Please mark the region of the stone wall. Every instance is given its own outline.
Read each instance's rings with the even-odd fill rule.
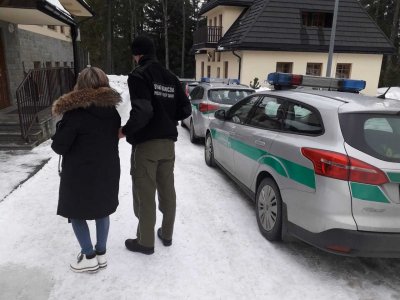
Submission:
[[[16,25],[5,22],[0,21],[0,32],[3,45],[6,66],[7,68],[7,77],[9,84],[9,91],[11,104],[16,102],[16,90],[24,78],[23,67],[21,63],[20,53],[19,38],[19,33]]]
[[[24,73],[34,68],[34,62],[39,62],[40,67],[45,67],[47,63],[51,63],[51,67],[55,67],[57,61],[62,68],[65,62],[69,68],[73,61],[73,52],[72,43],[60,40],[43,35],[20,29],[15,25],[10,26],[9,23],[0,21],[0,33],[3,43],[5,54],[5,58],[7,69],[7,74],[9,85],[9,91],[11,100],[11,104],[16,103],[16,91],[19,85],[24,80]]]
[[[40,62],[42,68],[47,65],[45,64],[51,62],[51,66],[54,68],[57,61],[61,67],[66,63],[70,68],[73,61],[73,50],[71,42],[60,40],[43,35],[24,30],[19,29],[20,51],[21,55],[21,59],[26,71],[34,68],[34,62]]]

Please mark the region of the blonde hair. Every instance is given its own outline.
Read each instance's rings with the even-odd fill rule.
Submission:
[[[89,89],[87,88],[93,89],[97,89],[101,87],[110,87],[108,78],[106,74],[99,68],[95,67],[87,67],[80,72],[78,76],[76,86],[75,84],[74,90]]]

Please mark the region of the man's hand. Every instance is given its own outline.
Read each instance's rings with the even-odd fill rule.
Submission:
[[[118,132],[118,135],[119,139],[127,137],[123,134],[122,129],[122,128],[121,126]]]

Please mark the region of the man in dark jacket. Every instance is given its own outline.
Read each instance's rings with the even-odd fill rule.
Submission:
[[[157,235],[165,246],[171,246],[174,225],[176,205],[176,197],[174,183],[175,142],[178,135],[176,126],[178,120],[182,120],[191,114],[191,105],[182,88],[178,79],[173,73],[166,69],[156,60],[154,44],[150,39],[144,36],[139,36],[132,43],[133,58],[139,64],[128,76],[128,85],[130,94],[131,106],[130,117],[125,126],[120,129],[120,137],[126,136],[127,141],[132,145],[131,168],[134,206],[134,212],[139,221],[136,239],[126,239],[125,244],[130,251],[150,254],[154,254],[154,228],[156,221],[156,206],[155,195],[156,189],[158,194],[159,208],[163,215],[162,226],[157,230]]]

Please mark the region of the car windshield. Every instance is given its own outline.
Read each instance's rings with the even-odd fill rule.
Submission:
[[[234,104],[245,97],[253,93],[254,92],[253,90],[245,89],[212,89],[208,91],[208,99],[213,102],[232,105]]]
[[[400,162],[400,116],[396,115],[369,113],[344,113],[340,115],[340,122],[341,128],[345,141],[351,146],[365,153],[382,160],[392,162]]]

